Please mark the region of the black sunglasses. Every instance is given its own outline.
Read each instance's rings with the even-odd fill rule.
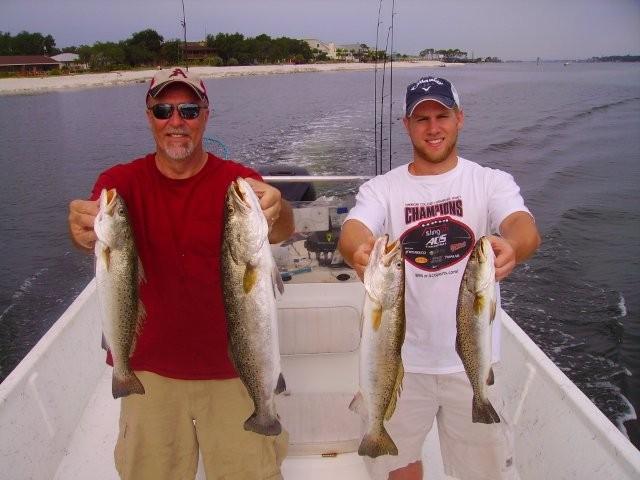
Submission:
[[[184,103],[176,105],[165,103],[160,103],[148,108],[153,114],[156,119],[165,120],[170,118],[173,114],[174,108],[177,108],[181,118],[187,120],[193,120],[199,116],[200,109],[205,108],[193,103]]]

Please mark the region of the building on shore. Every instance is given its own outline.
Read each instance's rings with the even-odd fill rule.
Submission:
[[[80,55],[73,53],[63,53],[50,57],[61,64],[61,68],[65,68],[69,70],[86,70],[89,68],[87,64],[80,63]]]
[[[364,44],[337,44],[333,42],[326,42],[316,39],[302,39],[308,44],[312,51],[316,50],[321,53],[324,53],[330,60],[338,60],[348,62],[358,62],[369,53],[369,47]]]
[[[324,42],[320,40],[311,38],[301,39],[308,44],[312,51],[316,50],[320,52],[325,54],[328,58],[334,60],[338,58],[337,53],[336,44],[332,42]]]
[[[0,72],[12,72],[28,74],[35,74],[60,68],[61,63],[47,56],[35,55],[31,55],[27,56],[0,56]]]
[[[199,42],[187,42],[186,45],[182,45],[183,58],[189,61],[199,61],[211,57],[215,56],[215,50],[207,45],[205,41]]]

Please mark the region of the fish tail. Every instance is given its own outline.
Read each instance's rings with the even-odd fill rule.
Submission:
[[[114,399],[115,399],[133,394],[145,394],[145,389],[138,377],[137,377],[133,371],[127,372],[123,375],[117,375],[115,369],[112,379],[112,392]]]
[[[361,442],[357,453],[362,456],[368,456],[372,458],[375,458],[382,455],[398,455],[398,451],[397,447],[384,427],[378,432],[369,432],[365,434]]]
[[[245,430],[268,436],[275,436],[280,434],[282,430],[282,427],[277,417],[269,415],[259,415],[256,411],[244,422],[244,428]]]
[[[488,399],[483,399],[474,395],[472,407],[472,423],[483,423],[485,424],[500,423],[500,417]]]

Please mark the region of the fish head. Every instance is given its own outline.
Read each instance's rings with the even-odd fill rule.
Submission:
[[[225,221],[227,229],[233,238],[229,239],[236,259],[240,254],[243,259],[247,255],[254,255],[262,247],[268,236],[268,225],[263,213],[257,196],[247,181],[239,177],[229,185],[225,201]]]
[[[489,239],[487,236],[482,236],[478,241],[472,254],[472,258],[477,264],[476,287],[477,291],[486,289],[495,282],[495,255]]]
[[[403,297],[404,289],[404,260],[400,242],[396,241],[389,244],[389,238],[386,234],[376,240],[370,254],[369,261],[364,273],[364,285],[367,292],[372,299],[384,308],[393,304],[400,296]]]
[[[117,192],[115,188],[111,189],[102,189],[99,201],[99,211],[94,222],[94,230],[99,240],[111,248],[117,248],[126,242],[131,239],[131,232],[128,212],[125,204],[122,198]]]

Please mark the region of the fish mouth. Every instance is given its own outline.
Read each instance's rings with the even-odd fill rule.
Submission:
[[[397,240],[389,244],[389,235],[385,235],[378,238],[375,243],[370,256],[370,263],[373,259],[382,263],[386,268],[394,261],[401,246],[399,241]]]
[[[487,237],[482,237],[480,240],[480,245],[478,251],[478,260],[482,263],[486,262],[488,258],[488,253],[487,249],[491,247],[490,243]]]
[[[253,207],[248,195],[247,190],[250,186],[243,178],[239,177],[230,184],[229,191],[232,202],[241,213],[246,215],[251,211]]]
[[[117,192],[115,188],[110,189],[105,189],[101,192],[100,203],[100,208],[101,212],[107,215],[112,216],[116,205]]]
[[[393,262],[397,255],[400,250],[401,245],[398,239],[390,244],[388,242],[388,234],[386,237],[384,252],[382,258],[382,260],[385,266],[389,266]]]

